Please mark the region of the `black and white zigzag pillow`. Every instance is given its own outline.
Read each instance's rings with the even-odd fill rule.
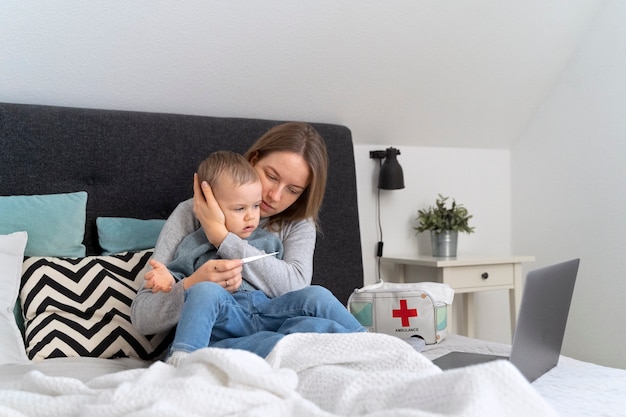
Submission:
[[[139,252],[128,252],[115,255],[77,258],[30,257],[24,260],[20,296],[25,323],[25,344],[28,357],[35,360],[58,357],[98,357],[102,358],[133,357],[146,360],[157,358],[164,352],[171,340],[168,334],[148,336],[139,335],[130,322],[130,305],[143,280],[143,276],[152,251],[146,250]]]

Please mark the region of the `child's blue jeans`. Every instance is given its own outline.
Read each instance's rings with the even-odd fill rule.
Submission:
[[[360,324],[329,290],[319,286],[311,286],[270,299],[261,291],[239,291],[231,294],[219,285],[211,282],[202,282],[194,285],[186,290],[184,305],[170,352],[176,351],[191,352],[207,346],[216,347],[244,349],[265,357],[279,340],[287,334],[304,332],[327,333],[345,333],[366,331]]]

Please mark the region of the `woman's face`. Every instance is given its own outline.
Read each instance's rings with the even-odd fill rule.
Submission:
[[[251,161],[261,180],[263,191],[261,209],[261,218],[268,217],[280,213],[293,204],[304,191],[309,182],[310,172],[309,166],[299,154],[286,151],[278,151],[266,155],[262,158],[255,161]]]

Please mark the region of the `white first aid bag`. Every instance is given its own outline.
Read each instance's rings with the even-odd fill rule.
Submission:
[[[348,302],[348,309],[361,324],[370,331],[393,335],[403,339],[408,339],[414,336],[422,338],[426,344],[434,344],[443,341],[447,334],[448,306],[452,304],[454,292],[447,284],[429,282],[417,283],[389,283],[382,281],[356,290],[350,296]]]

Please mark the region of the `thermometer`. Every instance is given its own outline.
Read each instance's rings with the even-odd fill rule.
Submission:
[[[274,252],[272,253],[271,253],[260,255],[243,258],[242,261],[243,264],[261,259],[266,257],[271,256],[278,254],[278,252]]]

